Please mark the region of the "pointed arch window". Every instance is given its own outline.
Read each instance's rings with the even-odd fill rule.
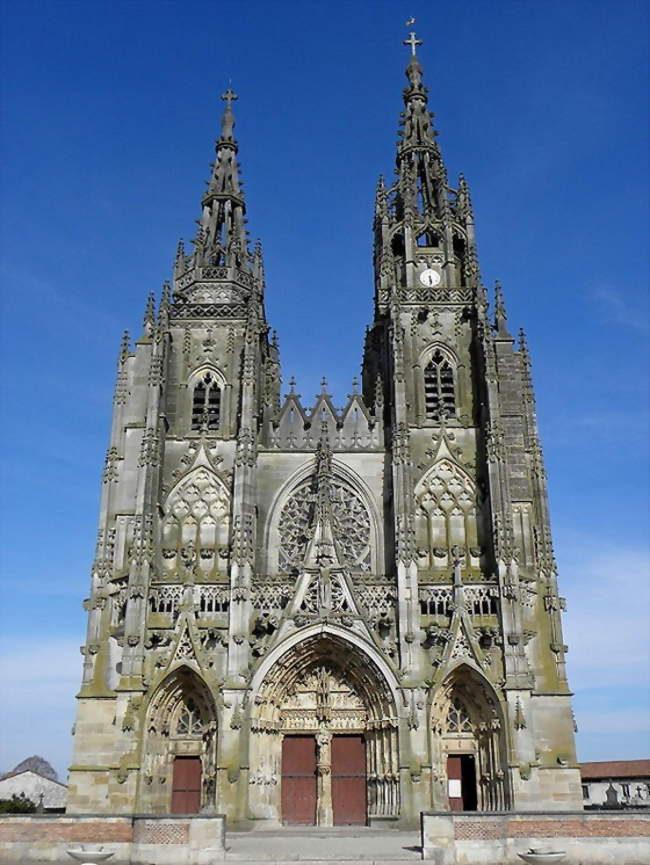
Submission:
[[[427,419],[435,420],[454,415],[456,406],[455,395],[454,372],[452,366],[439,350],[436,350],[424,371],[425,410]]]
[[[447,717],[447,732],[454,733],[472,733],[473,731],[468,711],[462,701],[456,697],[450,704]]]
[[[193,393],[191,430],[198,430],[205,427],[209,430],[217,430],[220,422],[221,406],[221,385],[212,372],[207,371],[196,382]]]
[[[196,704],[190,697],[182,707],[177,720],[175,731],[176,736],[200,736],[203,730],[203,726],[200,712]]]
[[[440,236],[435,232],[428,229],[417,236],[416,242],[418,247],[432,247],[436,248],[440,247]]]

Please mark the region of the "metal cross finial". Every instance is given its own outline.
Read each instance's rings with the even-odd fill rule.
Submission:
[[[416,57],[416,46],[423,44],[422,40],[418,40],[416,36],[415,32],[410,32],[409,39],[403,41],[403,45],[410,45],[412,54],[412,56]]]
[[[233,88],[229,87],[223,95],[222,93],[221,99],[227,102],[227,107],[230,109],[232,106],[232,102],[237,100],[239,98],[232,89]]]

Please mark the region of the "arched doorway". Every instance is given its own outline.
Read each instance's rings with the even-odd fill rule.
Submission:
[[[142,769],[140,781],[140,807],[142,811],[152,813],[197,813],[204,808],[215,805],[216,780],[215,776],[217,727],[214,701],[208,687],[194,671],[184,666],[176,669],[165,679],[154,693],[147,709]]]
[[[433,764],[438,767],[438,775],[446,784],[446,801],[435,803],[438,807],[446,805],[452,810],[472,810],[487,811],[504,810],[509,807],[507,776],[507,754],[502,714],[496,693],[482,675],[464,663],[455,668],[444,681],[432,703],[432,746]]]
[[[255,817],[285,823],[306,823],[324,826],[350,823],[365,824],[372,816],[397,817],[399,813],[399,795],[397,713],[394,699],[383,673],[365,652],[346,640],[333,634],[319,634],[307,638],[286,651],[266,674],[255,697],[251,713],[250,788],[250,808]]]

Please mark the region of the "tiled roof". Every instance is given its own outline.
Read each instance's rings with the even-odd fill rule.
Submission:
[[[613,761],[591,762],[580,764],[581,775],[583,780],[592,780],[607,778],[635,778],[650,777],[650,759],[645,760],[629,760]]]
[[[32,775],[50,783],[59,785],[67,788],[67,786],[61,782],[47,777],[28,769],[17,772],[13,771],[0,776],[0,782],[23,775]]]

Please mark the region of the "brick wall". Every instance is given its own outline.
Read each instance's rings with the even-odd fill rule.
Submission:
[[[110,861],[116,865],[129,865],[134,862],[145,862],[152,865],[198,865],[206,860],[201,851],[212,851],[211,855],[223,855],[225,820],[224,816],[168,817],[141,816],[105,817],[97,815],[3,815],[0,819],[0,861],[4,863],[59,863],[72,861],[65,851],[72,845],[100,845],[115,854]]]
[[[90,843],[131,842],[133,838],[133,820],[129,818],[70,818],[57,815],[49,816],[38,815],[34,817],[4,815],[0,820],[0,842],[51,841],[62,841],[72,843]]]
[[[564,865],[650,865],[650,810],[635,812],[629,811],[615,814],[600,812],[553,813],[548,812],[452,814],[448,812],[424,812],[421,818],[423,858],[444,865],[520,865],[519,854],[533,847],[561,850],[566,854]]]
[[[599,820],[589,819],[596,815],[587,815],[574,818],[512,818],[504,817],[499,820],[454,818],[454,838],[459,839],[484,839],[530,837],[566,837],[570,838],[607,837],[637,837],[650,836],[650,812],[647,820],[630,817],[619,819],[609,819],[598,815]]]

